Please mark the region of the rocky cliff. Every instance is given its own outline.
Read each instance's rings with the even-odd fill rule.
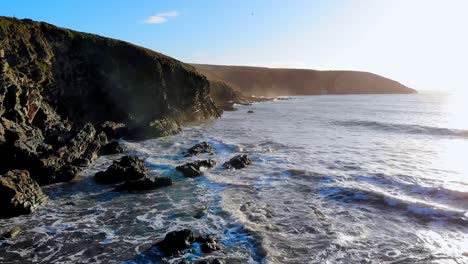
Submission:
[[[29,171],[32,179],[41,184],[70,180],[97,157],[100,147],[107,143],[108,138],[123,136],[133,138],[164,136],[179,131],[179,126],[185,122],[219,116],[220,112],[209,96],[209,82],[191,66],[156,52],[121,41],[61,28],[49,24],[4,17],[0,17],[0,174],[7,175],[8,171],[16,169]]]
[[[201,64],[193,64],[199,71],[207,76],[210,81],[221,81],[240,91],[247,95],[267,96],[288,95],[305,95],[328,94],[376,94],[399,93],[415,93],[416,91],[390,79],[374,74],[365,72],[347,71],[322,71],[299,69],[279,69],[256,67],[207,65]]]

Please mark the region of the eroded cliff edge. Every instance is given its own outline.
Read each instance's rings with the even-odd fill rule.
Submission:
[[[71,180],[87,165],[97,158],[100,147],[107,143],[108,139],[123,136],[131,138],[142,138],[162,136],[177,132],[182,123],[219,116],[220,112],[209,96],[209,82],[191,66],[156,52],[121,41],[61,28],[46,23],[0,17],[0,175],[6,176],[8,171],[17,169],[29,171],[30,177],[40,184],[45,184]]]
[[[199,71],[207,76],[210,81],[219,81],[224,82],[234,89],[247,95],[266,96],[297,95],[341,94],[384,94],[407,93],[416,93],[416,91],[398,82],[372,73],[353,71],[322,71],[302,69],[281,69],[258,67],[193,64]]]

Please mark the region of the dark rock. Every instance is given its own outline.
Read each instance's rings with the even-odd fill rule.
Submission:
[[[217,241],[213,236],[209,235],[204,237],[201,236],[196,238],[196,239],[194,240],[202,245],[200,246],[203,253],[211,253],[209,252],[220,250],[221,248]]]
[[[71,180],[96,159],[107,138],[112,139],[131,136],[129,129],[147,137],[162,136],[179,132],[181,125],[188,122],[220,116],[220,112],[209,96],[209,84],[205,77],[197,72],[193,67],[156,52],[124,42],[95,35],[59,28],[49,24],[0,16],[0,175],[14,169],[28,170],[32,178],[41,185]]]
[[[221,109],[225,111],[235,111],[239,110],[235,107],[231,105],[224,105],[219,107],[221,108]]]
[[[213,147],[209,144],[206,142],[202,142],[195,145],[189,149],[185,152],[183,154],[188,157],[189,156],[194,156],[203,153],[211,153],[211,155],[214,151]]]
[[[164,240],[157,242],[154,246],[158,248],[164,255],[169,256],[177,255],[181,254],[183,250],[190,248],[195,239],[192,231],[188,229],[184,229],[179,231],[173,231],[166,234]]]
[[[9,239],[14,238],[21,232],[21,228],[19,227],[15,227],[13,228],[2,235],[3,238],[5,238]]]
[[[210,159],[206,160],[199,160],[179,166],[176,167],[176,170],[180,171],[184,176],[189,177],[195,177],[199,176],[203,174],[201,170],[202,167],[209,168],[213,168],[216,164],[217,163],[213,160]]]
[[[30,178],[28,171],[13,170],[0,177],[0,217],[5,218],[26,214],[30,213],[47,201],[47,197],[46,197],[37,183]]]
[[[251,165],[252,163],[251,159],[246,155],[244,154],[240,154],[242,155],[238,155],[232,158],[228,161],[223,164],[223,167],[227,169],[232,169],[232,168],[236,169],[240,169],[244,168],[248,165]]]
[[[117,183],[125,181],[133,181],[141,179],[147,178],[147,172],[148,170],[144,163],[144,161],[134,156],[123,156],[119,161],[115,161],[107,170],[96,173],[94,177],[97,182],[105,184]]]
[[[110,121],[105,121],[100,127],[101,130],[106,134],[109,139],[119,139],[128,133],[128,129],[126,125],[122,123],[118,123]]]
[[[111,142],[101,147],[100,154],[103,155],[109,155],[116,154],[124,152],[124,150],[123,148],[118,141],[111,141]]]
[[[248,111],[246,112],[248,113],[254,113],[254,111],[250,110]]]
[[[161,187],[164,187],[172,185],[172,179],[168,177],[162,176],[157,176],[159,177],[151,178],[148,177],[137,180],[132,181],[126,180],[123,184],[116,186],[115,190],[118,191],[142,191],[149,190]]]
[[[222,260],[218,259],[205,259],[203,260],[199,260],[194,262],[194,263],[199,264],[222,264],[226,263]]]

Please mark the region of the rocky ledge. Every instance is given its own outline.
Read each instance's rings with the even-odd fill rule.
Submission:
[[[0,16],[0,172],[2,185],[9,181],[28,188],[14,187],[8,194],[0,197],[1,211],[6,215],[16,215],[16,208],[23,213],[29,212],[43,201],[36,183],[42,185],[72,180],[101,154],[116,153],[122,150],[114,144],[107,145],[108,141],[122,137],[138,139],[170,135],[180,131],[180,126],[187,122],[220,116],[220,111],[209,96],[209,82],[191,66],[164,55],[126,42],[61,28],[42,22],[34,22],[28,19],[21,20]],[[11,170],[23,170],[17,182],[11,174]],[[25,201],[15,203],[11,197],[24,197]]]

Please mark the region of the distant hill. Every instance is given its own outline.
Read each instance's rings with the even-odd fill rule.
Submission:
[[[206,75],[208,79],[215,81],[222,81],[247,95],[267,96],[290,95],[307,95],[330,94],[375,94],[416,93],[416,90],[407,87],[395,81],[372,73],[353,71],[322,71],[302,69],[282,69],[258,67],[236,66],[229,66],[198,64],[193,64],[200,72]]]

